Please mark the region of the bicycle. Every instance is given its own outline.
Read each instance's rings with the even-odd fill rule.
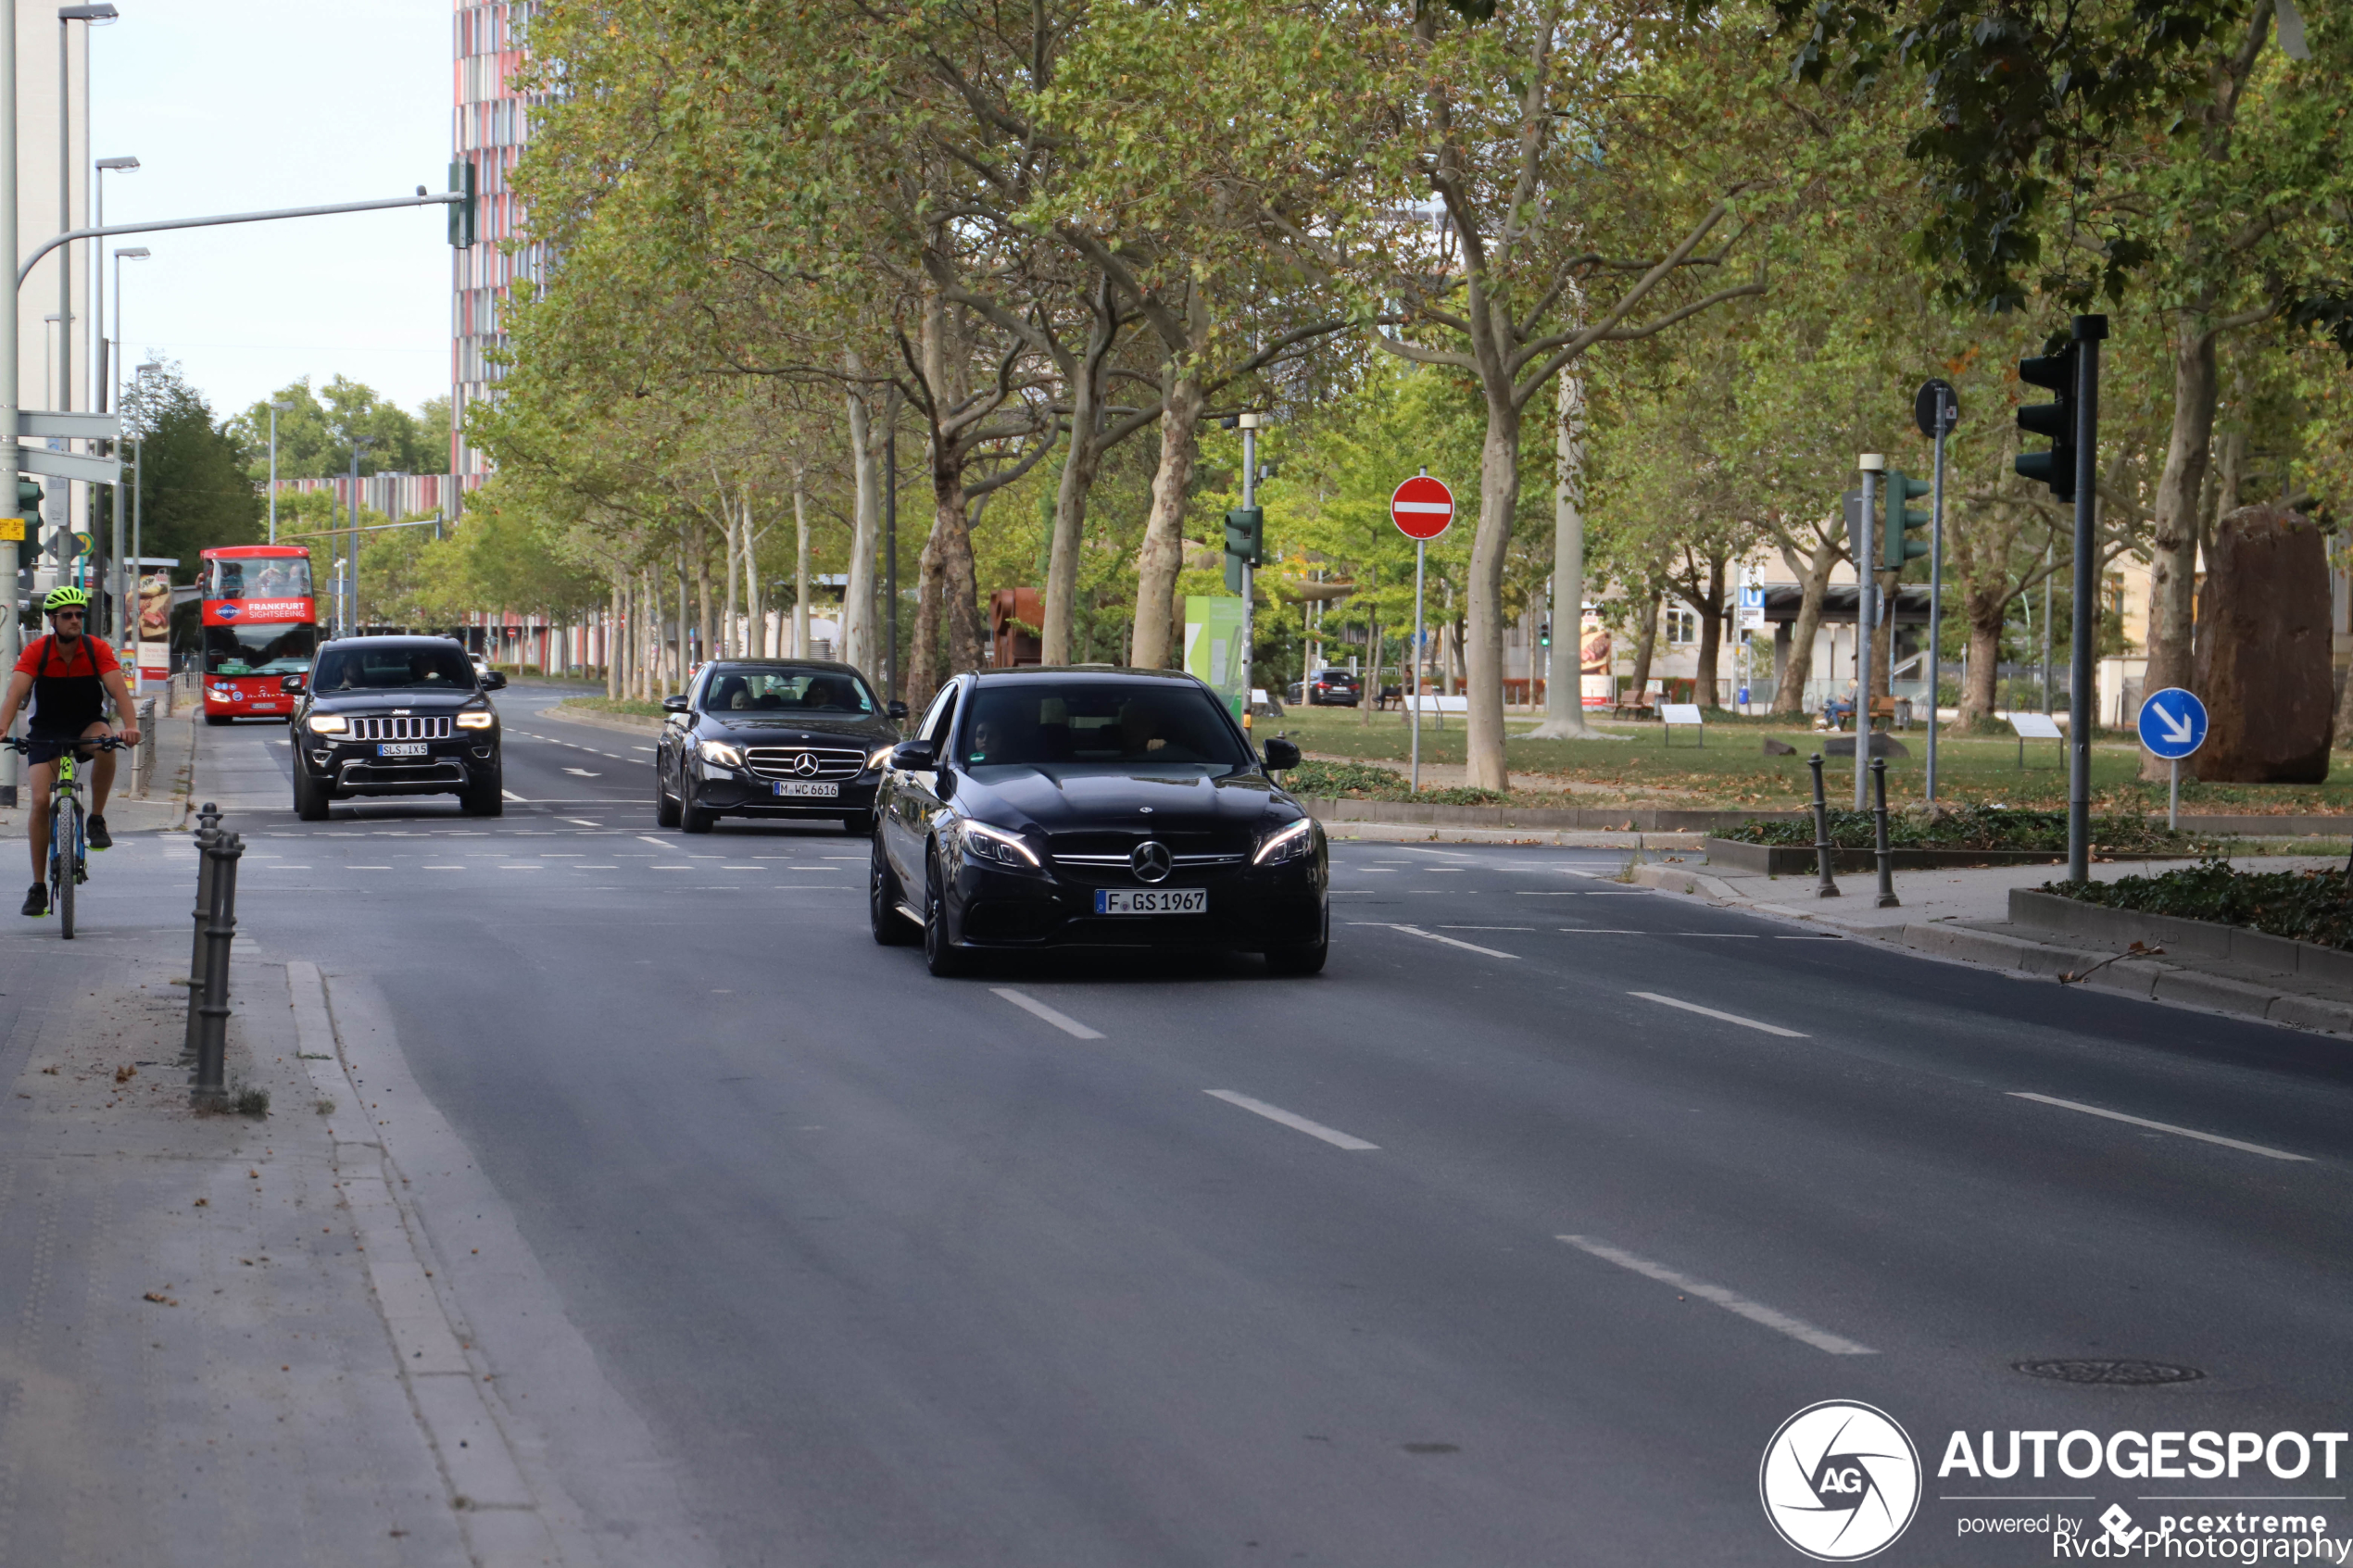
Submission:
[[[87,880],[85,811],[81,802],[78,785],[78,751],[84,746],[95,751],[114,750],[121,744],[118,736],[86,738],[60,753],[50,799],[49,888],[51,910],[59,918],[61,937],[69,941],[74,935],[74,887]],[[10,738],[5,743],[21,753],[30,751],[30,742],[22,738]]]

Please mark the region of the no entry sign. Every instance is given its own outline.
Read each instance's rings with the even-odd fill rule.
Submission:
[[[1391,514],[1396,526],[1409,537],[1424,541],[1437,538],[1449,529],[1454,510],[1454,500],[1450,489],[1440,480],[1423,475],[1407,479],[1398,486],[1392,496]]]

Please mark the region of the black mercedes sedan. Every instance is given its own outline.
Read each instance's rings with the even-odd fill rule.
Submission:
[[[337,639],[319,646],[308,672],[283,676],[280,688],[299,697],[290,720],[294,809],[302,821],[325,821],[333,799],[357,797],[455,794],[469,815],[497,816],[504,812],[499,719],[486,694],[507,684],[502,673],[478,676],[464,648],[447,637],[364,636]]]
[[[708,833],[722,816],[838,820],[849,834],[870,834],[876,783],[907,707],[879,700],[857,669],[821,660],[745,660],[714,661],[700,668],[687,694],[665,698],[666,721],[657,747],[654,787],[657,822],[690,833]]]
[[[1312,974],[1324,967],[1328,941],[1327,853],[1322,828],[1273,775],[1300,760],[1295,745],[1269,740],[1264,759],[1213,690],[1192,676],[1168,671],[1032,669],[966,673],[940,689],[912,737],[891,752],[878,796],[870,879],[870,919],[877,943],[920,942],[934,975],[963,972],[983,953],[1074,946],[1160,949],[1211,947],[1262,952],[1274,973]]]

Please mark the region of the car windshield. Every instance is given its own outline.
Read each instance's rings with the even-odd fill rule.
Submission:
[[[422,688],[433,690],[471,692],[476,688],[476,677],[464,653],[455,645],[412,644],[340,648],[331,646],[320,655],[313,688],[318,693]]]
[[[1250,767],[1252,759],[1208,692],[1196,685],[1172,681],[1041,683],[980,686],[974,696],[969,719],[963,728],[962,759],[966,766],[1098,764],[1123,766],[1209,766],[1227,770]]]
[[[852,671],[820,667],[720,665],[712,671],[701,703],[705,712],[722,713],[749,711],[860,716],[871,716],[879,711],[879,705],[862,680]]]
[[[306,623],[210,625],[203,628],[206,671],[210,673],[224,675],[281,675],[308,669],[316,643],[316,626]]]

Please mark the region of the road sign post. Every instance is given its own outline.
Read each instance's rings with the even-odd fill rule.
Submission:
[[[1943,379],[1931,379],[1922,384],[1916,395],[1916,424],[1935,442],[1931,536],[1931,602],[1927,662],[1929,688],[1924,776],[1924,799],[1932,806],[1937,797],[1939,708],[1941,697],[1941,594],[1942,536],[1947,435],[1957,426],[1959,413],[1955,390]]]
[[[2137,727],[2142,744],[2151,752],[2168,761],[2170,773],[2168,831],[2178,829],[2179,761],[2196,752],[2202,745],[2208,729],[2208,714],[2199,697],[2183,688],[2170,687],[2147,696],[2139,711]]]
[[[1424,631],[1424,593],[1427,543],[1443,533],[1451,524],[1455,504],[1451,491],[1442,482],[1429,477],[1425,467],[1416,476],[1401,483],[1392,495],[1391,520],[1416,546],[1415,630],[1413,647],[1413,669],[1410,791],[1418,793],[1421,679]]]

